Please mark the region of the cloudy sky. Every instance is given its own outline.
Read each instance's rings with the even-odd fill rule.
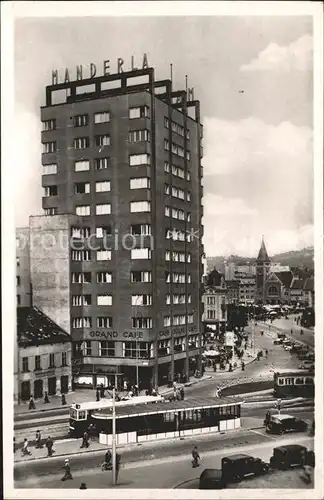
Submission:
[[[184,87],[184,75],[188,73],[189,85],[195,87],[195,97],[201,100],[204,129],[204,181],[205,231],[204,242],[207,255],[236,254],[254,256],[258,250],[262,233],[264,234],[270,254],[302,248],[313,244],[312,73],[312,17],[260,17],[232,16],[170,17],[144,17],[41,18],[17,19],[15,23],[15,133],[21,140],[15,152],[16,206],[16,222],[17,226],[28,225],[28,215],[41,213],[41,163],[39,109],[45,102],[45,86],[51,84],[51,69],[75,68],[76,64],[102,63],[104,59],[114,60],[122,56],[127,67],[132,55],[139,61],[145,51],[148,55],[149,66],[155,66],[158,78],[169,77],[169,64],[173,63],[173,73],[175,85]]]

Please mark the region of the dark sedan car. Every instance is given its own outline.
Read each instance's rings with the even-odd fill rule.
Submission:
[[[271,415],[270,420],[267,424],[266,428],[266,432],[276,434],[282,434],[288,432],[302,432],[307,430],[307,423],[303,420],[299,418],[290,415],[284,414]]]
[[[246,454],[236,454],[222,458],[222,466],[223,476],[226,482],[226,483],[234,481],[240,481],[248,476],[258,476],[268,472],[269,466],[259,458],[254,457]]]
[[[282,446],[274,448],[273,455],[270,459],[270,465],[272,469],[288,469],[292,467],[300,467],[306,464],[308,452],[306,447],[301,445],[294,444],[290,445]]]

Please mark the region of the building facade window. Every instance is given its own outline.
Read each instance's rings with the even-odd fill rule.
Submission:
[[[56,185],[54,185],[50,186],[44,187],[44,197],[48,197],[57,196],[58,194],[58,189]]]
[[[91,356],[92,354],[92,342],[90,341],[84,341],[83,346],[83,352],[84,356]]]
[[[72,295],[72,306],[90,306],[92,302],[92,299],[90,294],[86,294],[84,295]]]
[[[151,317],[132,317],[132,328],[140,328],[151,329],[153,324],[152,319]]]
[[[71,260],[76,261],[90,261],[91,259],[91,254],[89,250],[72,250],[71,253]]]
[[[94,114],[94,122],[95,124],[102,123],[106,123],[110,121],[110,113],[107,111],[103,111],[105,112],[99,112]]]
[[[134,224],[136,225],[131,225],[131,234],[134,235],[151,235],[151,225],[147,224]]]
[[[36,355],[35,358],[35,370],[40,370],[42,369],[41,364],[41,357],[38,355]]]
[[[87,126],[89,122],[89,119],[87,114],[82,114],[84,115],[80,115],[74,116],[74,127],[80,127]]]
[[[164,316],[164,327],[168,327],[171,326],[171,317],[169,316]]]
[[[47,165],[43,165],[43,175],[48,175],[57,174],[57,164],[51,164]]]
[[[141,295],[132,295],[132,306],[151,306],[152,304],[152,295],[148,294],[143,294]]]
[[[97,328],[112,328],[113,324],[113,320],[111,316],[99,316],[101,317],[97,317]]]
[[[55,368],[55,355],[54,353],[50,353],[49,356],[49,368]]]
[[[207,319],[214,319],[212,320],[216,319],[216,311],[213,309],[208,309],[207,312]]]
[[[142,129],[144,130],[137,130],[129,131],[128,140],[131,143],[142,142],[151,140],[150,139],[150,134],[148,130],[146,129]]]
[[[103,272],[97,272],[97,283],[112,283],[112,273],[110,272],[105,271]]]
[[[84,316],[82,317],[77,317],[72,319],[72,327],[75,328],[91,328],[92,326],[92,319],[93,318]]]
[[[108,146],[110,146],[111,142],[110,140],[110,136],[106,134],[102,135],[99,135],[95,136],[95,145],[99,147]]]
[[[111,161],[110,157],[106,157],[102,158],[98,158],[94,160],[94,165],[96,170],[101,170],[106,169],[111,166]]]
[[[192,324],[194,321],[193,315],[191,314],[187,316],[187,320],[188,324]]]
[[[111,250],[97,250],[96,255],[96,260],[99,261],[104,261],[111,260]]]
[[[111,205],[109,204],[100,204],[96,205],[96,215],[103,215],[110,214],[111,212]]]
[[[61,362],[61,366],[67,366],[67,354],[66,352],[62,352]]]
[[[150,249],[148,248],[136,248],[131,250],[131,258],[132,260],[141,259],[151,259],[151,255],[152,253]]]
[[[90,193],[90,183],[83,182],[79,182],[74,184],[74,193],[77,194],[86,194]]]
[[[152,275],[151,271],[132,271],[131,274],[131,282],[134,283],[140,282],[144,282],[149,283],[147,282],[152,282]]]
[[[91,272],[73,272],[71,276],[71,282],[74,283],[80,283],[78,284],[87,283],[91,283]]]
[[[115,355],[115,342],[111,341],[101,341],[103,342],[99,342],[99,356],[104,357],[114,357]]]
[[[150,187],[150,179],[146,177],[142,178],[134,178],[130,179],[130,189],[142,189],[144,188],[149,189]]]
[[[142,106],[129,108],[129,119],[143,118],[144,117],[148,118],[149,116],[149,107],[144,105]]]
[[[81,160],[79,161],[75,161],[74,166],[76,172],[86,171],[90,170],[90,164],[89,160]]]
[[[112,296],[110,295],[98,295],[97,298],[97,305],[100,306],[111,306],[112,304]]]
[[[29,369],[28,357],[23,357],[22,360],[22,372],[26,373],[27,371],[28,373]]]
[[[137,359],[145,359],[152,358],[153,356],[153,345],[152,343],[142,342],[137,342],[134,341],[130,342],[124,342],[123,345],[123,357]]]
[[[57,207],[54,207],[50,208],[44,209],[44,215],[48,216],[52,216],[57,215],[58,211]]]
[[[56,130],[56,119],[50,119],[43,122],[43,131],[51,131]]]
[[[85,149],[89,147],[89,137],[78,137],[80,138],[75,138],[73,143],[74,147],[74,149]]]
[[[150,165],[150,156],[146,153],[144,154],[138,154],[130,155],[129,158],[129,165],[131,166]]]
[[[109,224],[108,226],[104,226],[96,227],[96,237],[99,238],[103,238],[108,235],[111,235],[112,233],[112,228]]]
[[[150,212],[151,210],[151,206],[150,202],[146,201],[138,201],[136,202],[131,202],[130,205],[130,211],[131,213],[146,212]]]
[[[91,233],[91,229],[88,227],[74,227],[74,225],[71,229],[71,234],[72,238],[77,239],[84,239],[89,238]]]
[[[81,216],[90,216],[90,206],[88,205],[86,206],[76,206],[76,215]]]
[[[49,153],[53,153],[57,151],[57,145],[56,141],[53,141],[49,142],[43,143],[43,153],[47,154]]]
[[[95,186],[96,188],[96,192],[109,192],[111,189],[111,185],[110,181],[102,181],[100,182],[96,182]]]

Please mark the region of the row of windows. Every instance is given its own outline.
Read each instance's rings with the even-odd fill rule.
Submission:
[[[72,295],[72,306],[88,306],[92,305],[92,298],[91,294],[85,294],[83,295]],[[97,299],[96,304],[99,306],[111,306],[112,304],[112,295],[109,295],[105,294],[103,295],[97,295]]]
[[[172,322],[173,326],[184,325],[186,324],[186,315],[174,315],[172,318]],[[171,316],[164,316],[164,326],[166,327],[171,326]],[[193,315],[191,314],[189,315],[187,315],[187,322],[188,324],[192,324],[193,322]]]
[[[166,283],[170,283],[172,277],[172,283],[186,283],[186,277],[187,279],[187,283],[191,283],[191,274],[179,273],[172,273],[172,276],[170,272],[166,271],[165,274],[165,281]]]
[[[135,359],[143,358],[145,359],[154,357],[154,344],[147,342],[122,342],[122,356],[129,358],[137,358]],[[99,344],[99,357],[115,357],[115,341],[100,341]],[[83,352],[84,356],[91,356],[93,351],[92,350],[92,345],[91,341],[84,341],[83,344]]]
[[[130,119],[146,117],[149,118],[149,109],[146,105],[138,107],[133,107],[129,108],[129,117]],[[109,111],[98,112],[93,114],[93,120],[95,124],[106,123],[110,123],[110,115]],[[77,115],[73,117],[73,123],[74,127],[81,127],[89,125],[89,114],[83,114],[81,115]],[[56,119],[51,119],[43,122],[43,131],[51,131],[56,130]]]
[[[184,210],[180,209],[170,208],[169,206],[165,206],[165,216],[168,217],[172,217],[172,218],[184,221],[187,220],[187,222],[190,222],[191,220],[191,215],[188,211],[186,218]]]
[[[169,273],[167,270],[165,273],[165,279],[166,283],[170,283],[172,278],[172,283],[176,284],[179,283],[185,284],[187,279],[187,283],[191,283],[192,279],[191,274],[179,273]],[[130,274],[130,281],[133,283],[152,283],[152,271],[132,271]],[[79,280],[73,283],[89,283],[92,281],[81,281],[84,280],[91,279],[90,273],[72,273],[72,279]],[[107,280],[112,279],[110,272],[103,272],[97,273],[97,279]],[[98,283],[111,283],[111,281],[98,281]],[[72,257],[76,257],[74,253],[79,251],[72,251]],[[81,251],[79,253],[86,252],[91,253],[88,251]],[[71,260],[80,260],[74,258]],[[82,305],[80,304],[72,304],[75,305]]]
[[[145,200],[146,201],[138,201],[130,203],[130,213],[151,212],[151,203]],[[105,203],[107,204],[99,204],[95,205],[95,215],[107,215],[111,214],[111,204]],[[91,216],[91,205],[80,205],[76,207],[76,215],[81,216]]]
[[[171,121],[171,130],[177,134],[183,137],[185,136],[185,131],[184,127],[173,121]],[[164,123],[165,127],[169,129],[170,122],[168,118],[166,117],[164,117]],[[189,130],[186,130],[186,138],[189,139],[190,137],[190,135]]]
[[[186,177],[187,181],[190,181],[191,180],[191,176],[189,171],[187,171],[187,175],[185,176],[185,170],[183,168],[173,165],[172,165],[170,170],[170,163],[167,161],[165,161],[164,164],[164,169],[165,173],[171,173],[175,176],[184,179]]]
[[[173,251],[172,254],[172,261],[175,262],[183,262],[183,263],[187,261],[189,264],[191,261],[191,254],[182,252]],[[171,253],[170,251],[166,251],[165,254],[165,259],[166,261],[170,261],[171,259]]]
[[[171,149],[172,153],[183,158],[185,157],[185,151],[183,147],[175,143],[171,143]],[[164,139],[164,149],[167,151],[171,150],[170,149],[170,144],[168,140],[166,139]],[[190,153],[191,152],[187,151],[186,156],[187,160],[190,160]]]
[[[164,192],[166,195],[170,195],[170,194],[174,197],[184,200],[185,200],[185,192],[183,189],[175,187],[176,186],[171,186],[167,184],[165,184],[164,187]],[[191,194],[188,190],[186,197],[187,201],[191,201]]]
[[[45,355],[41,357],[40,355],[36,355],[34,359],[35,372],[36,371],[42,370],[42,362],[40,361],[44,360]],[[26,372],[30,371],[29,368],[29,357],[23,357],[22,360],[22,372]],[[55,353],[52,353],[48,355],[48,368],[55,368],[56,364],[55,363]],[[61,366],[67,366],[67,353],[62,351],[61,356]]]
[[[91,283],[92,279],[91,278],[91,272],[73,272],[71,276],[71,282],[74,283]],[[97,272],[96,275],[96,282],[99,283],[111,283],[112,281],[112,272],[103,271],[101,272]]]
[[[164,339],[166,340],[161,340],[158,342],[158,346],[159,354],[170,354],[171,344],[171,339]],[[188,338],[188,347],[190,348],[194,348],[199,347],[199,335],[195,334],[197,335],[189,335]],[[186,336],[182,336],[184,337],[179,337],[174,339],[174,347],[179,346],[181,346],[185,351],[186,343]]]
[[[90,237],[91,233],[91,227],[71,227],[71,234],[72,238],[79,239],[85,239]],[[151,235],[151,226],[148,224],[136,224],[130,226],[130,233],[133,235]],[[111,224],[106,226],[97,226],[95,233],[97,238],[103,238],[108,235],[112,235],[112,228]]]
[[[282,377],[278,378],[278,385],[313,385],[314,381],[314,377],[309,377],[305,376],[307,377],[285,377],[287,378]]]
[[[87,126],[89,123],[89,114],[84,114],[82,115],[77,115],[73,117],[73,123],[74,127],[78,127]],[[94,120],[93,120],[95,124],[104,123],[108,123],[110,120],[110,115],[109,111],[104,111],[102,112],[98,112],[93,115]],[[51,131],[56,130],[56,119],[52,119],[43,121],[43,131]]]

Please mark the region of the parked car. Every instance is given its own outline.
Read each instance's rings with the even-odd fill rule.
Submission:
[[[226,484],[223,477],[222,470],[220,469],[205,469],[201,474],[199,480],[199,489],[221,489],[226,487]]]
[[[301,432],[307,430],[307,423],[303,420],[299,418],[286,414],[277,414],[271,416],[269,421],[266,427],[266,433],[281,434],[288,432]]]
[[[273,343],[273,344],[278,345],[283,344],[283,339],[278,338],[274,340]]]
[[[268,464],[267,464],[259,458],[254,457],[246,454],[235,454],[222,458],[222,467],[223,477],[226,483],[236,481],[240,481],[247,476],[254,475],[258,476],[268,472],[269,468]]]
[[[290,445],[282,446],[274,448],[272,457],[270,459],[270,465],[272,469],[288,469],[293,467],[304,466],[308,452],[306,447],[301,445],[295,444]]]

